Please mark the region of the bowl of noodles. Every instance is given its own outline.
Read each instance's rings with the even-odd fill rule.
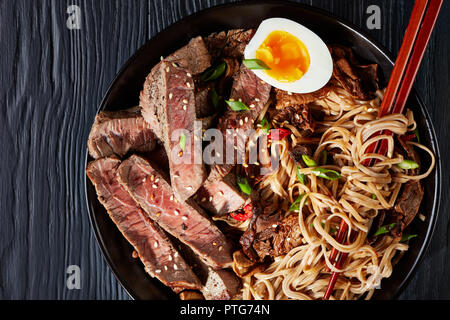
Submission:
[[[257,3],[230,4],[204,10],[179,21],[152,38],[127,62],[111,85],[99,110],[112,111],[138,105],[142,86],[149,72],[158,62],[196,37],[201,36],[205,39],[222,31],[256,29],[261,21],[278,16],[300,23],[318,35],[330,49],[334,64],[333,77],[318,94],[306,97],[279,90],[273,90],[265,106],[255,119],[255,135],[249,139],[269,138],[265,141],[268,158],[276,154],[279,163],[262,175],[253,173],[263,164],[245,161],[235,169],[237,178],[246,177],[246,181],[238,183],[242,191],[250,187],[244,208],[225,214],[212,215],[212,219],[235,244],[232,269],[241,282],[241,288],[234,298],[257,300],[300,300],[321,299],[333,271],[340,272],[331,299],[391,299],[396,298],[412,277],[431,239],[438,213],[440,190],[440,165],[438,145],[431,120],[424,104],[415,90],[411,93],[405,114],[393,114],[378,119],[378,112],[393,65],[393,59],[382,46],[351,24],[320,10],[307,6],[277,1],[264,1]],[[112,270],[125,289],[134,299],[172,299],[178,296],[157,280],[148,276],[138,259],[131,258],[133,250],[112,222],[99,202],[94,187],[87,182],[86,192],[91,221],[99,244]],[[371,144],[384,139],[387,143],[387,155],[370,154],[366,151]],[[348,255],[343,269],[337,269],[331,256],[333,249]],[[335,240],[342,220],[350,227],[343,244]],[[394,136],[373,136],[381,130],[389,130]],[[307,104],[308,113],[302,109]],[[362,165],[370,160],[372,165]]]

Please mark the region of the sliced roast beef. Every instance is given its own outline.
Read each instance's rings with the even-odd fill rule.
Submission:
[[[247,196],[238,191],[238,188],[236,182],[236,177],[234,173],[230,173],[221,180],[217,180],[212,182],[208,182],[199,189],[197,193],[197,203],[206,210],[214,215],[221,215],[238,210],[244,206]]]
[[[194,38],[185,46],[166,58],[165,60],[170,63],[174,62],[179,66],[188,70],[192,75],[196,75],[201,73],[207,69],[211,64],[211,57],[208,50],[202,37],[198,37]]]
[[[88,145],[89,154],[95,159],[110,156],[115,154],[121,157],[131,151],[144,152],[153,150],[156,144],[156,138],[150,125],[146,123],[140,113],[139,108],[131,108],[131,109],[119,111],[102,111],[97,115],[89,136]]]
[[[162,228],[185,244],[189,246],[211,266],[217,268],[222,268],[230,266],[232,262],[232,244],[198,206],[193,201],[181,202],[177,200],[171,187],[164,177],[158,172],[154,168],[149,162],[139,156],[133,155],[127,160],[123,162],[119,169],[119,181],[136,201],[145,211],[151,219],[158,223]]]
[[[252,38],[255,33],[254,29],[245,30],[243,29],[234,29],[226,32],[224,31],[217,33],[213,33],[206,38],[204,40],[209,51],[211,55],[214,60],[220,57],[229,57],[233,58],[242,59],[244,52],[245,48]]]
[[[245,133],[254,128],[254,123],[257,119],[264,108],[270,97],[271,86],[258,78],[253,72],[242,64],[239,71],[235,76],[231,92],[230,101],[239,101],[245,104],[250,110],[238,111],[234,111],[228,106],[224,115],[219,121],[218,129],[221,131],[224,138],[223,145],[224,148],[221,154],[224,164],[217,164],[211,171],[208,180],[213,181],[221,178],[228,174],[236,163],[238,163],[245,152],[245,146],[248,138]],[[233,154],[229,156],[226,152],[228,145],[228,150],[233,150]]]
[[[201,291],[206,300],[229,300],[238,294],[239,290],[241,287],[241,280],[229,269],[213,269],[202,261],[197,254],[194,253],[187,245],[179,244],[179,248],[181,253],[192,268],[194,272],[200,280],[202,286]]]
[[[409,181],[403,185],[403,189],[399,197],[396,202],[395,210],[402,215],[402,230],[406,228],[412,221],[419,211],[420,205],[424,195],[423,187],[419,181]]]
[[[187,69],[162,61],[152,71],[145,82],[143,91],[141,95],[141,104],[145,120],[155,129],[155,133],[164,144],[169,160],[171,183],[176,196],[180,201],[184,201],[193,195],[198,189],[206,178],[206,171],[201,159],[201,143],[195,143],[194,134],[201,135],[201,127],[195,128],[196,117],[194,87],[194,82]]]
[[[336,45],[329,48],[334,62],[333,75],[340,83],[345,90],[351,94],[354,98],[362,100],[369,100],[375,98],[375,94],[378,89],[378,64],[371,64],[365,65],[360,63],[356,58],[351,48]]]
[[[145,267],[146,272],[158,279],[166,285],[170,287],[176,292],[186,289],[200,289],[201,285],[198,279],[172,244],[166,234],[153,222],[146,215],[124,188],[120,184],[116,175],[120,164],[120,160],[113,158],[103,158],[89,163],[87,170],[87,174],[94,185],[96,189],[99,201],[104,205],[110,217],[124,236],[130,243],[138,254]]]

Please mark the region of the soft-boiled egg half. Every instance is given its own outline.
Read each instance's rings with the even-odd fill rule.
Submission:
[[[283,90],[294,93],[306,93],[313,92],[318,90],[327,84],[331,77],[333,69],[333,63],[331,55],[326,45],[319,36],[310,30],[298,23],[288,19],[282,18],[272,18],[263,21],[260,25],[252,39],[246,47],[244,54],[245,59],[257,59],[262,61],[271,69],[262,70],[252,69],[257,76],[274,87]]]

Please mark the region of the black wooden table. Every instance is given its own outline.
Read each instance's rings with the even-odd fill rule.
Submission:
[[[85,144],[99,104],[111,81],[122,65],[148,39],[169,25],[189,14],[219,4],[230,2],[225,0],[128,0],[55,0],[51,1],[11,0],[0,0],[0,223],[0,299],[130,299],[109,269],[99,249],[90,226],[84,194],[84,174]],[[431,245],[417,273],[400,298],[405,299],[450,299],[450,222],[448,211],[450,204],[449,190],[450,112],[449,50],[450,40],[450,3],[445,1],[442,13],[416,82],[416,86],[431,114],[440,144],[443,169],[443,187],[440,216]],[[412,0],[307,0],[299,2],[322,8],[352,22],[368,32],[394,54],[398,52],[413,4]],[[371,5],[377,5],[381,10],[381,29],[368,30],[367,20],[370,16],[366,9]],[[66,268],[72,265],[80,266],[80,289],[67,289],[67,278],[74,270]],[[71,5],[79,6],[80,12],[75,11]]]

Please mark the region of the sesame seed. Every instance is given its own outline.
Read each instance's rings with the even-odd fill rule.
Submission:
[[[255,101],[258,102],[261,100],[259,98],[255,98]]]
[[[191,85],[188,81],[186,84],[189,89],[191,86]]]
[[[239,123],[240,123],[241,127],[243,124],[243,120],[241,119]]]
[[[158,177],[155,181],[155,183],[158,183],[160,179]]]
[[[159,212],[155,215],[158,217],[160,217],[161,213],[162,212]]]
[[[175,271],[176,269],[177,271],[178,267],[175,263],[173,267]]]
[[[184,112],[185,111],[187,110],[187,106],[185,104],[183,107]]]
[[[277,226],[277,224],[273,224],[272,227],[272,228],[276,228]]]
[[[218,250],[219,248],[219,251],[222,251],[223,247],[221,246],[219,246]]]
[[[238,147],[236,146],[233,147],[235,148],[233,149],[238,150]]]
[[[247,124],[248,121],[248,117],[245,117],[245,121]]]
[[[217,246],[217,243],[215,242],[212,243],[214,244],[212,245]]]
[[[169,270],[168,269],[168,267],[166,266],[164,266],[165,271]]]
[[[170,70],[170,68],[168,67],[164,70],[167,72],[171,71]]]
[[[185,74],[189,77],[191,77],[193,76],[189,73]]]
[[[211,195],[209,198],[209,201],[212,201],[213,199],[213,197]]]
[[[184,156],[183,155],[183,151],[180,151],[178,155],[180,157]]]
[[[151,186],[155,189],[157,189],[158,188],[156,184],[154,184]]]
[[[178,216],[180,212],[178,212],[180,211],[176,209],[175,211],[174,209],[174,213],[177,217]]]
[[[229,101],[233,101],[232,102],[236,100],[232,98],[230,98]]]
[[[182,220],[186,221],[189,219],[185,216],[182,216]]]
[[[175,258],[178,257],[178,252],[175,252],[174,256]]]
[[[259,166],[261,164],[257,161],[256,160],[255,165]]]
[[[159,273],[158,274],[162,272],[160,271],[162,270],[159,269],[155,270],[155,273]]]
[[[173,201],[174,198],[172,194],[170,197],[171,202],[172,201]]]
[[[154,242],[154,247],[157,248],[158,248],[158,243],[156,242]]]
[[[151,181],[154,181],[155,177],[153,174],[151,177]]]
[[[172,63],[173,68],[174,67],[176,67],[178,66],[174,63]]]
[[[295,114],[295,117],[298,121],[300,118],[301,117],[297,114]]]
[[[172,93],[169,93],[169,99],[172,99],[173,95]]]
[[[219,192],[218,193],[223,196],[224,195],[223,191],[219,190]]]
[[[248,166],[248,164],[244,163],[241,165],[245,168],[249,167]]]
[[[184,104],[188,104],[188,100],[186,99],[184,99],[183,102]]]
[[[168,258],[169,261],[172,261],[173,260],[172,255],[169,255]]]
[[[191,186],[187,186],[186,189],[186,190],[191,191],[193,188]]]
[[[256,105],[252,104],[248,107],[252,109],[256,107],[254,106]]]
[[[206,201],[206,197],[205,197],[201,199],[201,202],[205,202]]]

